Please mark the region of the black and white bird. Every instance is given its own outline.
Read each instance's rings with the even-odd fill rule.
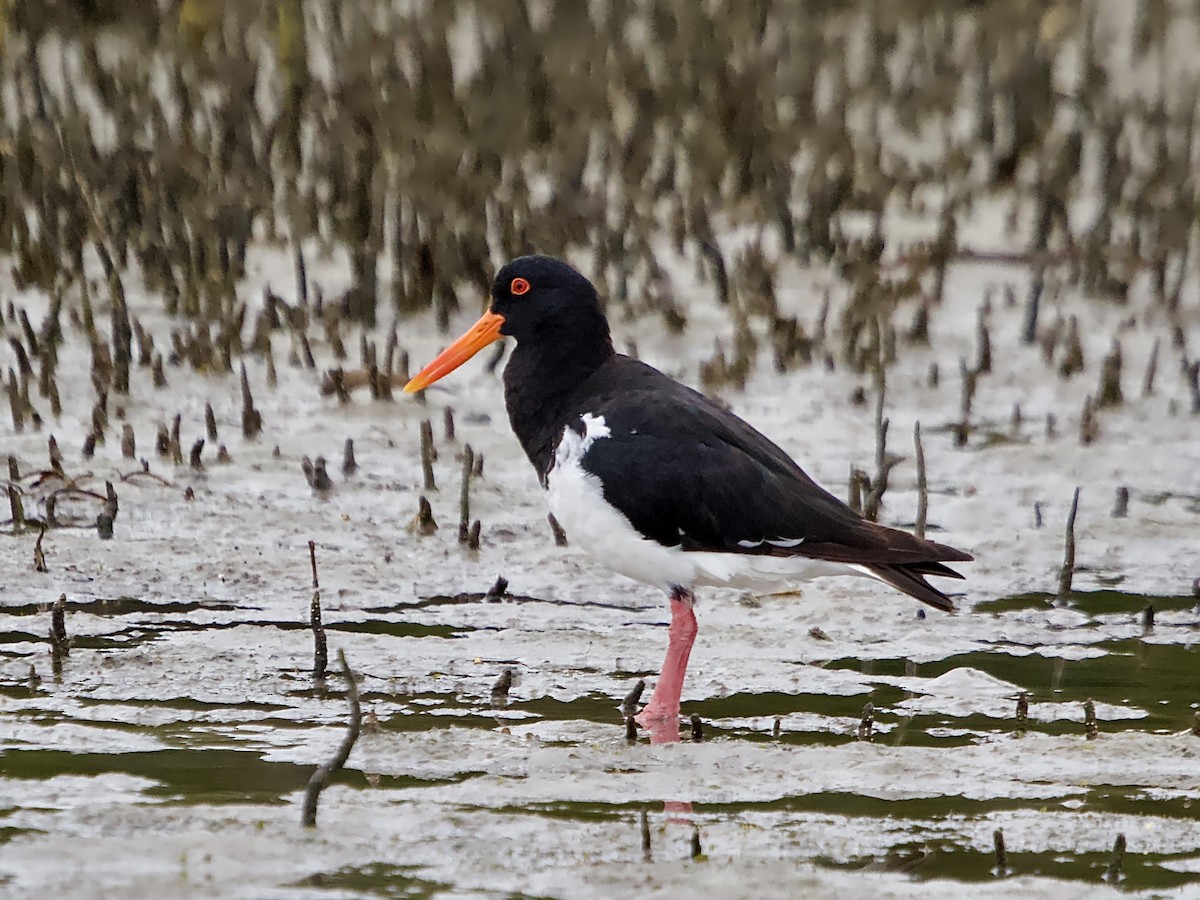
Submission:
[[[559,259],[528,255],[507,263],[494,278],[489,311],[404,387],[406,392],[421,390],[458,367],[487,345],[507,335],[517,342],[504,372],[505,401],[513,431],[537,472],[552,511],[572,541],[620,574],[661,588],[670,595],[671,617],[667,655],[650,700],[636,719],[645,727],[676,727],[683,681],[696,630],[693,589],[701,585],[779,591],[798,581],[831,574],[869,575],[937,609],[952,610],[952,600],[925,580],[928,575],[963,577],[943,563],[973,559],[963,551],[870,522],[814,482],[785,452],[733,413],[648,365],[615,352],[596,289],[583,275]]]

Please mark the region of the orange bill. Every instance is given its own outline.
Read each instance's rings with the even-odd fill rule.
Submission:
[[[405,385],[404,392],[411,393],[422,390],[459,367],[482,349],[498,340],[502,337],[500,330],[505,321],[503,317],[488,310],[480,318],[469,330],[450,345]]]

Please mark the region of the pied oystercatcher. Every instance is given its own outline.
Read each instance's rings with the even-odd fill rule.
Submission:
[[[636,720],[649,728],[677,727],[683,678],[697,629],[693,608],[696,585],[779,590],[798,580],[837,574],[869,575],[937,609],[952,610],[952,600],[925,580],[928,575],[963,577],[943,563],[973,559],[963,551],[868,521],[814,482],[784,451],[734,414],[650,366],[615,352],[594,285],[565,262],[545,256],[525,256],[507,263],[495,277],[489,310],[404,387],[407,393],[426,388],[505,335],[517,341],[504,372],[505,402],[513,430],[536,470],[553,513],[571,539],[620,574],[663,588],[670,596],[671,618],[667,653],[651,698]]]

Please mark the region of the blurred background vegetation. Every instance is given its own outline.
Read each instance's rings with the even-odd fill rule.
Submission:
[[[1067,345],[1066,328],[1038,321],[1045,297],[1070,286],[1112,303],[1143,287],[1174,322],[1191,262],[1197,209],[1192,169],[1197,83],[1175,41],[1195,40],[1196,4],[961,0],[697,2],[693,0],[468,0],[441,2],[351,0],[157,0],[9,0],[4,5],[3,116],[0,120],[0,252],[13,255],[16,281],[57,298],[81,292],[85,322],[92,316],[84,261],[94,247],[118,307],[122,278],[137,278],[175,314],[240,332],[246,302],[237,292],[253,241],[288,247],[295,257],[296,283],[276,286],[303,310],[309,302],[311,255],[340,251],[352,274],[352,289],[322,307],[365,326],[432,309],[443,328],[458,305],[480,303],[495,264],[526,251],[565,255],[582,264],[624,316],[658,316],[673,331],[687,326],[688,304],[675,291],[663,261],[670,252],[686,256],[738,323],[735,347],[705,370],[706,381],[743,383],[756,358],[753,320],[764,322],[779,369],[811,360],[813,342],[797,314],[841,326],[836,357],[858,369],[895,353],[897,332],[921,341],[942,298],[946,266],[957,259],[996,257],[1028,266],[1030,288],[1021,287],[1024,341]],[[846,280],[847,298],[830,312],[827,297],[776,297],[778,269],[789,264],[827,266]],[[983,203],[997,205],[982,251],[961,237]],[[916,235],[895,236],[889,221],[918,222]]]

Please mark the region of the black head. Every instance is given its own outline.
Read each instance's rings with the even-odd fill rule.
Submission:
[[[421,390],[458,368],[481,349],[507,335],[516,339],[518,345],[511,360],[523,360],[531,378],[554,379],[560,384],[580,379],[613,354],[610,332],[594,287],[585,277],[564,262],[547,256],[522,256],[501,268],[493,284],[491,308],[469,329],[405,385],[406,393]]]
[[[596,290],[590,281],[567,263],[549,256],[532,255],[515,258],[500,269],[492,285],[492,311],[505,319],[500,333],[514,337],[519,343],[543,334],[545,339],[554,339],[554,332],[561,332],[558,340],[570,340],[569,335],[594,339],[603,334],[603,343],[609,343],[607,323],[603,315]]]

